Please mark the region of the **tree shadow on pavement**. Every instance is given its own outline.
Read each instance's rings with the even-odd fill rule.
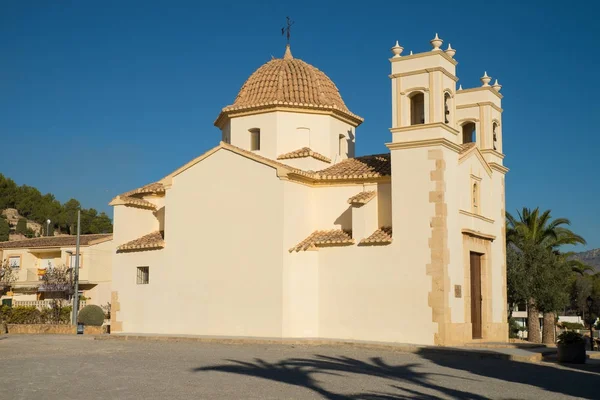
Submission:
[[[512,361],[507,358],[483,359],[478,360],[468,357],[458,357],[446,349],[423,348],[416,354],[440,366],[469,372],[475,375],[538,387],[547,391],[575,397],[593,399],[600,398],[600,370],[595,366],[569,366],[568,369],[546,364],[519,362]]]
[[[227,364],[217,365],[195,368],[193,372],[216,371],[251,376],[305,388],[321,395],[324,399],[335,400],[383,400],[414,399],[433,399],[443,395],[456,399],[479,400],[488,398],[480,395],[443,386],[436,383],[436,377],[443,376],[463,380],[475,380],[447,374],[429,373],[418,371],[419,363],[393,365],[387,364],[381,357],[372,357],[367,361],[341,356],[334,357],[315,354],[314,358],[291,358],[272,363],[261,359],[255,359],[251,362],[238,360],[228,360]],[[593,399],[598,397],[600,385],[600,376],[593,373],[558,368],[548,365],[517,362],[506,359],[481,359],[476,357],[456,355],[442,349],[423,349],[418,352],[419,356],[440,366],[465,371],[479,376],[532,386],[548,391],[576,397]],[[396,382],[389,386],[391,392],[376,392],[345,394],[339,393],[326,389],[318,379],[319,375],[343,376],[347,374],[359,374],[387,379]],[[515,393],[515,399],[520,395]]]
[[[251,376],[288,384],[305,388],[321,395],[324,399],[335,400],[372,400],[415,399],[438,399],[438,396],[397,385],[389,386],[400,393],[371,392],[367,393],[345,394],[338,393],[325,389],[317,379],[317,375],[334,375],[339,376],[349,373],[373,376],[409,383],[415,386],[438,392],[457,399],[478,400],[486,399],[485,397],[458,390],[437,385],[431,381],[433,377],[441,375],[415,371],[419,364],[404,364],[395,366],[387,364],[379,357],[370,358],[368,362],[347,357],[335,357],[316,355],[315,358],[292,358],[273,363],[260,359],[256,359],[252,362],[236,360],[227,360],[229,364],[201,367],[194,369],[195,372],[216,371]],[[445,375],[457,379],[463,378]]]

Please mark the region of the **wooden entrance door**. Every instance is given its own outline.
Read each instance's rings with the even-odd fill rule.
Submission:
[[[470,252],[470,271],[471,293],[471,311],[472,333],[472,339],[482,339],[482,304],[481,281],[481,255],[476,253]]]

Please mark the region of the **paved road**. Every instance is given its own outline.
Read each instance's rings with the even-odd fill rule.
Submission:
[[[75,399],[79,400],[114,399],[278,399],[386,400],[414,398],[421,399],[533,399],[600,398],[600,369],[587,366],[584,370],[560,367],[552,364],[533,364],[491,359],[468,358],[425,350],[417,354],[327,346],[253,345],[228,345],[197,343],[98,341],[83,336],[9,335],[0,337],[0,399]]]

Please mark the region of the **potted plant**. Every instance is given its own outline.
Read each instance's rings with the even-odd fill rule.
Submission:
[[[584,337],[579,333],[572,331],[565,331],[558,336],[558,362],[583,364],[586,360],[586,347]]]

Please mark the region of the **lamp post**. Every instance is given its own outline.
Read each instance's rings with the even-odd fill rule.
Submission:
[[[592,314],[593,298],[589,295],[586,300],[586,302],[588,309],[588,317],[590,328],[590,350],[592,350],[592,352],[594,348],[593,343],[593,319]]]
[[[73,326],[77,324],[77,317],[79,309],[79,276],[80,254],[80,210],[78,210],[77,215],[77,226],[76,249],[76,253],[74,271],[74,292],[73,303],[72,322]]]
[[[46,235],[47,236],[49,236],[49,228],[51,221],[50,219],[47,219],[46,224],[47,224]]]

